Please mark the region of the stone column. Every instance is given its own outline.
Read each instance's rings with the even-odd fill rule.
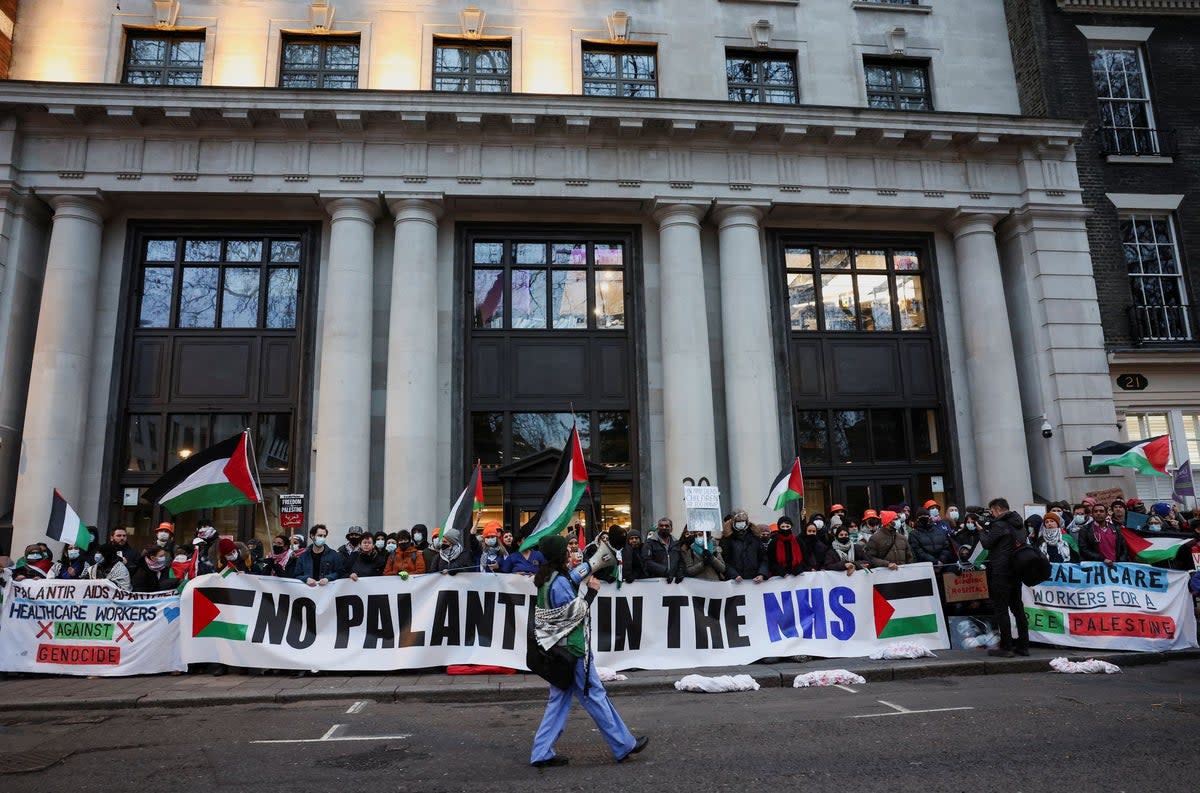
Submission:
[[[54,209],[28,393],[14,516],[13,551],[18,556],[29,542],[44,538],[54,488],[59,490],[86,520],[95,519],[95,504],[79,504],[92,361],[91,352],[97,306],[102,234],[102,202],[99,192],[51,195],[46,198]]]
[[[326,198],[325,205],[331,216],[328,267],[323,283],[324,307],[320,328],[319,369],[312,475],[312,522],[328,524],[331,536],[340,537],[349,525],[367,526],[368,514],[370,445],[374,234],[374,224],[379,211],[378,199],[364,195]]]
[[[973,421],[972,433],[976,454],[981,502],[985,503],[992,498],[1004,496],[1018,512],[1021,504],[1032,500],[1032,486],[1012,334],[1006,302],[995,229],[999,215],[961,212],[950,223],[954,236],[969,395]]]
[[[770,326],[770,308],[766,266],[762,254],[759,229],[762,211],[752,206],[735,205],[719,209],[716,215],[719,225],[720,275],[725,396],[730,474],[728,490],[730,504],[761,512],[761,501],[781,465],[780,427],[777,400],[776,368]]]
[[[706,476],[716,482],[715,421],[712,394],[711,362],[701,255],[700,222],[706,211],[704,206],[685,204],[665,204],[654,213],[660,229],[661,282],[659,312],[661,318],[666,487],[666,509],[682,526],[682,478]]]
[[[394,216],[395,237],[388,347],[384,463],[384,530],[395,531],[421,521],[431,526],[440,521],[437,500],[439,475],[437,464],[438,422],[438,299],[437,290],[439,201],[417,198],[389,197],[388,204]],[[460,486],[452,483],[451,491]]]

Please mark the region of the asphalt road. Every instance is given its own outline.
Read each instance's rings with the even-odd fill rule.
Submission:
[[[339,701],[202,708],[38,713],[35,703],[5,703],[0,719],[0,788],[8,793],[28,791],[255,791],[289,793],[361,791],[618,791],[625,793],[677,791],[913,791],[1194,791],[1200,772],[1200,661],[1134,668],[1113,676],[1041,674],[929,679],[870,684],[845,689],[776,689],[721,695],[670,693],[616,696],[616,705],[634,732],[652,737],[648,750],[623,765],[616,765],[583,710],[577,707],[557,749],[572,759],[568,767],[538,770],[528,767],[529,740],[541,716],[542,703],[418,704]]]

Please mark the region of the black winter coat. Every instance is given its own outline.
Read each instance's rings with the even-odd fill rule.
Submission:
[[[745,579],[752,579],[758,576],[766,577],[769,573],[765,549],[759,538],[748,529],[741,532],[734,531],[729,537],[722,540],[722,549],[726,567],[725,579],[732,580],[741,577]]]
[[[936,565],[952,564],[957,560],[948,535],[941,531],[932,527],[925,530],[913,530],[908,537],[915,562],[930,562]]]
[[[664,541],[655,533],[642,542],[642,552],[645,574],[649,578],[663,577],[672,579],[683,574],[679,569],[679,557],[677,543],[673,541]]]
[[[644,558],[641,551],[641,547],[634,549],[628,542],[620,551],[622,558],[622,570],[625,582],[630,583],[636,580],[648,578],[645,567]]]
[[[1010,511],[991,522],[981,534],[980,540],[983,546],[988,552],[987,565],[996,589],[1003,587],[1007,581],[1018,584],[1013,573],[1012,566],[1013,555],[1018,546],[1025,543],[1026,534],[1023,519],[1015,511]]]
[[[1081,561],[1104,561],[1104,557],[1100,550],[1099,542],[1096,536],[1096,524],[1092,522],[1082,527],[1077,536]],[[1121,562],[1128,561],[1128,553],[1122,532],[1119,527],[1114,527],[1116,538],[1116,554],[1117,558],[1111,561]]]
[[[369,577],[381,575],[386,563],[386,555],[373,551],[368,554],[364,554],[360,551],[356,551],[349,556],[343,575],[348,578],[351,574],[357,574],[358,577]]]
[[[178,586],[178,580],[171,578],[171,569],[169,564],[163,569],[159,571],[152,571],[142,562],[131,571],[131,591],[139,593],[148,593],[172,590]]]

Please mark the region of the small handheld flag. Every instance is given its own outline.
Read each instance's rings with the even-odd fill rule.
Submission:
[[[577,430],[574,426],[564,449],[544,505],[532,530],[520,546],[521,551],[536,547],[543,537],[559,534],[566,528],[582,495],[588,489],[588,475]]]
[[[471,528],[474,513],[483,508],[484,504],[481,465],[477,462],[470,481],[452,506],[449,513],[443,522],[441,529],[432,545],[436,548],[440,543],[441,531],[456,529],[465,535]]]
[[[793,463],[787,467],[777,476],[772,485],[769,493],[763,504],[775,511],[781,511],[787,503],[796,500],[802,499],[804,494],[804,486],[799,457],[797,457]]]
[[[49,538],[55,540],[78,547],[85,550],[92,544],[93,537],[78,515],[58,491],[54,489],[50,517],[46,532]]]

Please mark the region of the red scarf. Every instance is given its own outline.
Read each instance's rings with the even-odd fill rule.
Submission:
[[[775,551],[776,561],[779,566],[790,572],[800,565],[804,557],[800,544],[794,532],[777,532],[775,536]]]

